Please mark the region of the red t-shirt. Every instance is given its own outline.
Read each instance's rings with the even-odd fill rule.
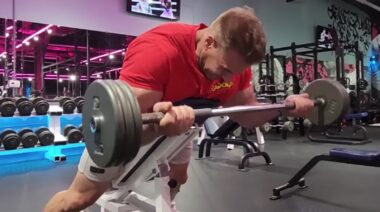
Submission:
[[[177,23],[168,23],[157,27],[137,37],[129,46],[125,57],[120,75],[120,79],[125,81],[132,86],[150,90],[154,90],[163,92],[163,97],[162,101],[170,101],[174,102],[190,98],[201,98],[217,100],[223,103],[239,91],[244,89],[250,86],[252,72],[249,68],[238,75],[234,75],[231,82],[226,82],[222,79],[218,80],[210,80],[206,78],[198,67],[195,54],[196,44],[195,38],[197,30],[207,27],[202,24],[197,26]]]

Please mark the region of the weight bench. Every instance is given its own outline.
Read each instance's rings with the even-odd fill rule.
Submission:
[[[339,148],[333,148],[329,150],[329,154],[324,154],[318,155],[314,157],[295,174],[287,183],[273,189],[273,195],[270,199],[275,200],[281,198],[281,191],[296,186],[294,185],[299,185],[301,189],[306,188],[304,176],[320,161],[328,161],[342,163],[350,164],[367,166],[376,167],[380,167],[380,151],[372,150],[359,150]]]
[[[371,141],[368,136],[367,130],[364,126],[357,124],[357,120],[359,120],[368,116],[367,112],[348,114],[344,117],[344,120],[352,121],[352,125],[343,128],[352,128],[352,136],[342,135],[343,127],[338,124],[338,127],[333,128],[337,131],[333,132],[332,133],[331,128],[326,127],[322,129],[322,136],[314,136],[310,134],[311,128],[309,129],[307,137],[310,141],[314,142],[329,143],[341,144],[358,145],[363,144],[370,143]]]
[[[220,125],[218,121],[220,122],[220,117],[212,117],[207,119],[204,123],[204,129],[206,133],[210,138],[206,138],[202,140],[199,146],[198,159],[202,159],[204,154],[205,144],[206,146],[206,151],[205,156],[210,158],[211,148],[212,144],[231,144],[243,147],[244,153],[242,157],[238,166],[239,170],[244,170],[247,163],[248,165],[249,158],[253,157],[262,156],[265,160],[268,165],[272,164],[270,156],[265,152],[259,150],[256,143],[247,139],[231,139],[227,137],[238,128],[241,126],[236,122],[231,119],[229,119]]]
[[[198,134],[200,129],[198,127],[194,127],[186,133],[179,136],[167,138],[168,137],[162,136],[150,144],[141,147],[136,157],[130,162],[125,165],[125,171],[117,180],[112,183],[113,190],[105,192],[95,203],[100,206],[102,212],[126,212],[135,211],[154,212],[152,211],[169,212],[174,210],[171,207],[170,190],[169,167],[168,162],[179,152],[183,149],[187,142],[192,141]],[[155,190],[152,198],[149,198],[134,191],[144,182],[154,178]],[[89,212],[89,208],[83,211],[85,212]]]

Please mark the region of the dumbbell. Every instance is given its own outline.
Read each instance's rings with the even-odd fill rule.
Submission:
[[[77,143],[83,139],[83,135],[81,131],[74,126],[72,125],[67,125],[64,129],[64,136],[68,138],[67,139],[68,143]]]
[[[294,131],[294,123],[291,121],[287,121],[282,124],[271,124],[267,122],[268,123],[263,124],[260,128],[262,130],[266,132],[268,132],[273,128],[279,127],[282,129],[280,130],[285,130],[290,132]]]
[[[76,107],[76,105],[74,101],[69,97],[62,97],[60,100],[59,104],[63,109],[63,113],[66,114],[72,114],[74,111]]]
[[[27,129],[22,129],[22,130],[18,132],[18,134],[21,140],[21,142],[24,148],[30,148],[35,146],[38,142],[38,138],[36,134],[29,128],[25,128]]]
[[[5,117],[9,117],[13,116],[16,110],[16,104],[11,100],[13,99],[5,97],[0,99],[0,107],[1,115]]]
[[[46,127],[42,127],[35,131],[35,132],[38,138],[39,142],[41,146],[46,146],[50,145],[54,143],[54,139],[55,137],[53,133],[47,128]]]
[[[16,106],[18,110],[20,116],[30,116],[33,110],[33,104],[29,99],[24,97],[21,97],[16,100]]]
[[[81,97],[76,97],[74,101],[76,105],[78,113],[82,113],[82,108],[84,104],[84,101],[85,103],[84,97],[80,96]]]
[[[4,149],[6,150],[10,150],[17,149],[17,148],[20,144],[20,138],[14,130],[8,129],[1,132],[0,136],[0,140],[2,141]]]
[[[33,105],[35,109],[37,115],[46,115],[49,109],[49,104],[44,98],[40,97],[36,97],[36,98],[32,100]]]

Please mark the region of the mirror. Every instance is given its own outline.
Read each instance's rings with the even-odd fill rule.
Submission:
[[[61,96],[79,96],[83,95],[88,84],[97,79],[118,79],[124,55],[128,45],[135,37],[132,36],[80,29],[43,23],[36,23],[19,20],[14,24],[12,20],[0,19],[0,85],[2,90],[6,90],[4,95],[13,96],[36,96],[40,95],[46,98],[53,98]],[[19,80],[20,86],[12,89],[9,83],[13,80]],[[12,64],[13,52],[16,52],[16,63]],[[13,37],[17,39],[14,46]],[[14,30],[15,25],[15,35],[13,36]]]

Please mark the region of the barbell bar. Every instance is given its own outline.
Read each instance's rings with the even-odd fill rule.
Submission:
[[[139,105],[137,100],[127,83],[119,80],[97,80],[90,84],[86,91],[82,122],[84,139],[89,155],[96,164],[102,167],[116,166],[131,161],[137,154],[141,144],[143,124],[157,123],[163,118],[164,114],[160,112],[141,114]],[[345,115],[349,106],[348,95],[344,88],[339,82],[332,80],[315,80],[306,87],[304,91],[314,100],[315,107],[308,118],[314,124],[321,126],[329,125]],[[239,113],[254,113],[271,110],[291,110],[295,108],[294,103],[289,102],[274,104],[267,104],[251,106],[238,106],[214,109],[208,108],[198,109],[194,110],[196,118],[218,116]]]

